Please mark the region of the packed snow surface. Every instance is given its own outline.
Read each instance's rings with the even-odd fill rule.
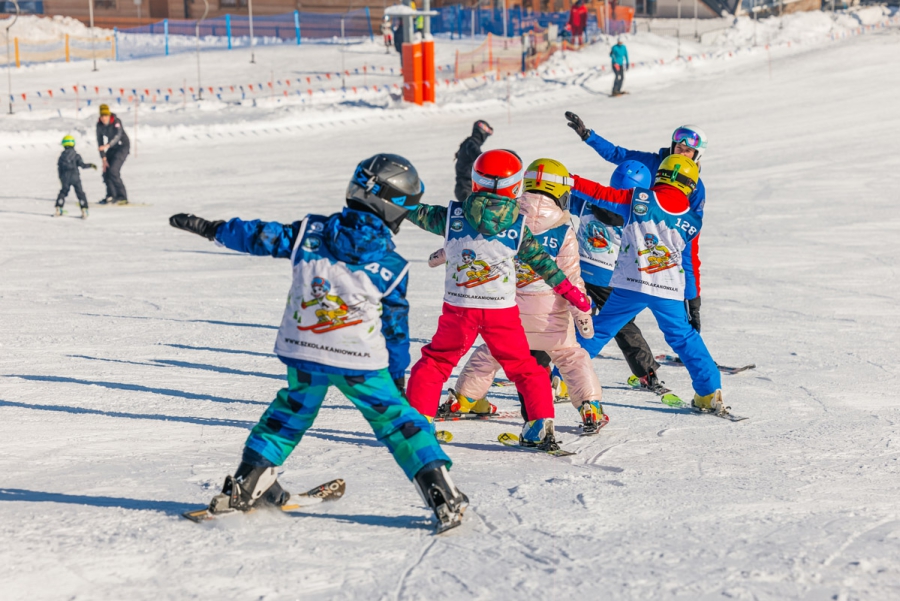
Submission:
[[[75,130],[84,160],[96,162],[91,115],[28,114],[1,118],[0,291],[0,578],[4,600],[174,599],[895,599],[900,597],[900,408],[894,390],[898,381],[900,280],[894,251],[900,230],[895,187],[899,33],[896,27],[837,42],[628,73],[624,98],[607,97],[612,78],[519,81],[507,104],[505,83],[429,108],[343,104],[321,107],[194,105],[159,113],[122,171],[134,207],[92,207],[88,221],[74,220],[78,205],[70,195],[67,217],[52,219],[59,135]],[[292,222],[309,212],[336,212],[356,161],[380,151],[410,157],[427,185],[426,202],[444,204],[453,192],[453,154],[477,118],[486,118],[497,131],[484,148],[515,148],[527,161],[545,155],[562,160],[573,172],[605,181],[613,170],[565,126],[565,110],[577,112],[596,132],[630,149],[657,150],[680,123],[697,123],[711,136],[702,171],[708,194],[701,245],[703,337],[721,365],[757,364],[757,369],[723,379],[725,400],[748,421],[736,423],[668,408],[651,395],[624,389],[627,367],[614,343],[595,361],[611,423],[596,437],[578,439],[578,413],[569,405],[557,405],[557,433],[576,456],[556,459],[499,445],[497,434],[520,429],[518,420],[448,424],[454,481],[472,500],[463,526],[436,538],[421,500],[349,402],[335,391],[280,476],[285,487],[298,492],[339,476],[348,482],[345,499],[294,516],[264,511],[198,526],[178,514],[207,502],[237,465],[245,436],[284,381],[284,368],[271,352],[290,280],[290,263],[233,253],[167,225],[170,214],[189,211],[213,220],[235,216]],[[441,305],[442,272],[427,268],[427,256],[441,240],[406,224],[395,241],[410,265],[412,359],[434,332]],[[161,87],[193,66],[182,56],[101,67],[100,76],[143,77]],[[89,63],[17,70],[16,79],[91,76]],[[685,399],[693,394],[684,368],[662,367],[661,378]],[[225,51],[201,57],[221,77],[244,67]],[[669,350],[650,315],[637,319],[655,352]],[[99,175],[89,170],[82,175],[91,202],[103,196]],[[499,387],[490,397],[501,409],[516,410],[513,390]],[[262,60],[288,60],[285,49],[259,49]]]

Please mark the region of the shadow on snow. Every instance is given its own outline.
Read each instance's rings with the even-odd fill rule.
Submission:
[[[61,493],[53,493],[10,488],[0,488],[0,501],[63,503],[77,505],[84,505],[98,507],[117,507],[132,510],[145,510],[158,511],[170,515],[179,515],[193,506],[189,504],[167,501],[160,501],[111,497],[95,497],[83,495],[73,495]]]

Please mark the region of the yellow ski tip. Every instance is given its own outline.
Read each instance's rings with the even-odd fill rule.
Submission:
[[[448,443],[453,440],[453,436],[451,432],[444,430],[435,431],[435,435],[439,443]]]

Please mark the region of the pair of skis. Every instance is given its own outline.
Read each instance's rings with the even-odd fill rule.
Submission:
[[[730,407],[723,407],[718,411],[705,411],[694,408],[691,404],[686,402],[676,395],[669,389],[661,385],[654,388],[650,388],[642,386],[640,380],[637,376],[631,375],[628,379],[627,383],[632,389],[640,391],[650,392],[657,395],[662,403],[670,407],[677,408],[691,408],[695,413],[704,414],[708,414],[735,422],[742,421],[750,418],[731,413]]]
[[[336,479],[318,486],[304,493],[292,495],[285,504],[277,508],[286,513],[296,512],[321,503],[336,501],[343,497],[345,490],[345,481],[341,479]],[[198,523],[220,519],[228,516],[254,512],[255,507],[246,512],[233,509],[225,512],[213,513],[209,511],[209,505],[201,508],[185,512],[181,516]]]

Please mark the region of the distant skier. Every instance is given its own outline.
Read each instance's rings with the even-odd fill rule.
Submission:
[[[62,140],[63,151],[58,160],[58,174],[61,185],[61,189],[56,200],[55,216],[62,216],[64,204],[70,188],[74,188],[81,211],[81,218],[85,220],[88,216],[88,202],[81,183],[79,168],[83,169],[92,168],[96,170],[97,166],[92,163],[86,165],[75,149],[75,140],[73,136],[67,134]]]
[[[602,389],[588,354],[578,343],[576,332],[590,337],[593,333],[591,315],[572,306],[561,297],[525,262],[517,261],[516,302],[531,354],[545,356],[559,367],[569,387],[571,403],[581,415],[584,434],[595,433],[609,421],[601,404]],[[572,180],[566,167],[558,161],[544,158],[533,161],[526,170],[524,179],[525,193],[519,200],[520,212],[524,216],[526,224],[558,266],[575,286],[584,291],[579,262],[578,244],[568,210]],[[449,411],[484,413],[489,403],[485,397],[501,365],[492,357],[489,345],[483,344],[476,349],[460,374],[455,389],[449,392]]]
[[[422,229],[443,236],[446,262],[444,303],[437,330],[429,344],[422,348],[422,358],[412,367],[408,392],[410,403],[421,413],[431,419],[436,415],[445,385],[453,369],[480,335],[523,399],[525,421],[520,439],[520,445],[549,450],[558,449],[553,428],[554,409],[549,377],[531,355],[516,303],[515,257],[529,265],[552,290],[583,312],[590,311],[590,301],[563,273],[526,226],[517,201],[522,191],[523,167],[518,155],[506,150],[489,150],[478,157],[472,170],[472,194],[462,203],[451,201],[447,207],[420,205],[410,212],[407,218]],[[461,280],[456,267],[465,263],[463,254],[472,253],[487,264],[494,275],[482,278],[469,285],[468,280]]]
[[[291,224],[236,219],[211,222],[186,213],[171,216],[172,226],[204,236],[235,251],[292,260],[293,281],[274,350],[287,369],[288,386],[282,389],[251,432],[245,444],[242,461],[234,476],[227,476],[222,492],[211,501],[210,512],[245,511],[260,502],[283,506],[291,496],[276,481],[276,467],[281,466],[311,426],[331,385],[338,387],[363,414],[380,442],[384,443],[437,517],[439,532],[458,525],[469,499],[456,488],[447,471],[452,463],[435,439],[433,426],[412,407],[403,396],[405,370],[409,363],[408,304],[405,298],[409,265],[394,249],[391,233],[397,233],[404,218],[419,202],[424,188],[414,167],[404,157],[380,153],[359,163],[346,191],[347,209],[329,216],[311,214]],[[357,317],[347,321],[349,310]]]
[[[472,169],[476,160],[482,153],[481,147],[489,136],[493,134],[493,129],[485,120],[478,120],[473,124],[472,133],[461,144],[455,156],[456,164],[456,181],[454,194],[458,202],[463,202],[472,193]]]
[[[390,49],[393,44],[393,32],[391,22],[391,16],[385,15],[381,24],[381,30],[386,54],[390,54]]]
[[[103,177],[106,188],[106,197],[98,204],[118,204],[123,205],[128,203],[126,190],[120,172],[130,150],[130,142],[121,122],[115,114],[110,112],[108,105],[102,103],[99,108],[100,115],[96,127],[97,141],[103,167]]]
[[[691,125],[684,125],[674,130],[669,148],[661,148],[655,153],[630,150],[615,145],[586,127],[577,114],[565,112],[568,124],[578,135],[604,159],[616,165],[620,165],[627,161],[636,161],[644,165],[651,174],[656,172],[664,159],[673,154],[677,154],[689,157],[701,168],[700,161],[707,147],[708,139],[705,133],[698,127]],[[699,333],[700,329],[700,311],[701,303],[699,241],[699,235],[690,240],[690,248],[683,254],[682,267],[685,271],[685,300],[687,301],[691,324]],[[691,209],[702,218],[705,205],[705,186],[699,178],[696,187],[689,197]]]
[[[612,211],[624,219],[619,257],[610,284],[614,289],[594,322],[595,333],[591,344],[600,349],[643,309],[650,308],[667,342],[683,361],[691,377],[695,393],[691,406],[702,412],[728,413],[722,399],[720,373],[698,332],[690,325],[684,300],[685,275],[679,265],[690,240],[699,234],[703,219],[690,206],[688,196],[695,190],[699,175],[699,167],[691,159],[679,154],[671,154],[664,159],[657,170],[653,187],[619,190],[601,185],[576,175],[573,194],[596,206]]]
[[[624,94],[621,89],[624,81],[624,72],[630,68],[627,49],[623,43],[621,37],[619,37],[616,44],[612,46],[610,53],[615,79],[611,95],[614,97]]]
[[[570,30],[573,37],[573,41],[578,44],[584,44],[584,34],[587,27],[588,15],[588,9],[584,4],[584,0],[576,0],[571,7],[567,26]]]

